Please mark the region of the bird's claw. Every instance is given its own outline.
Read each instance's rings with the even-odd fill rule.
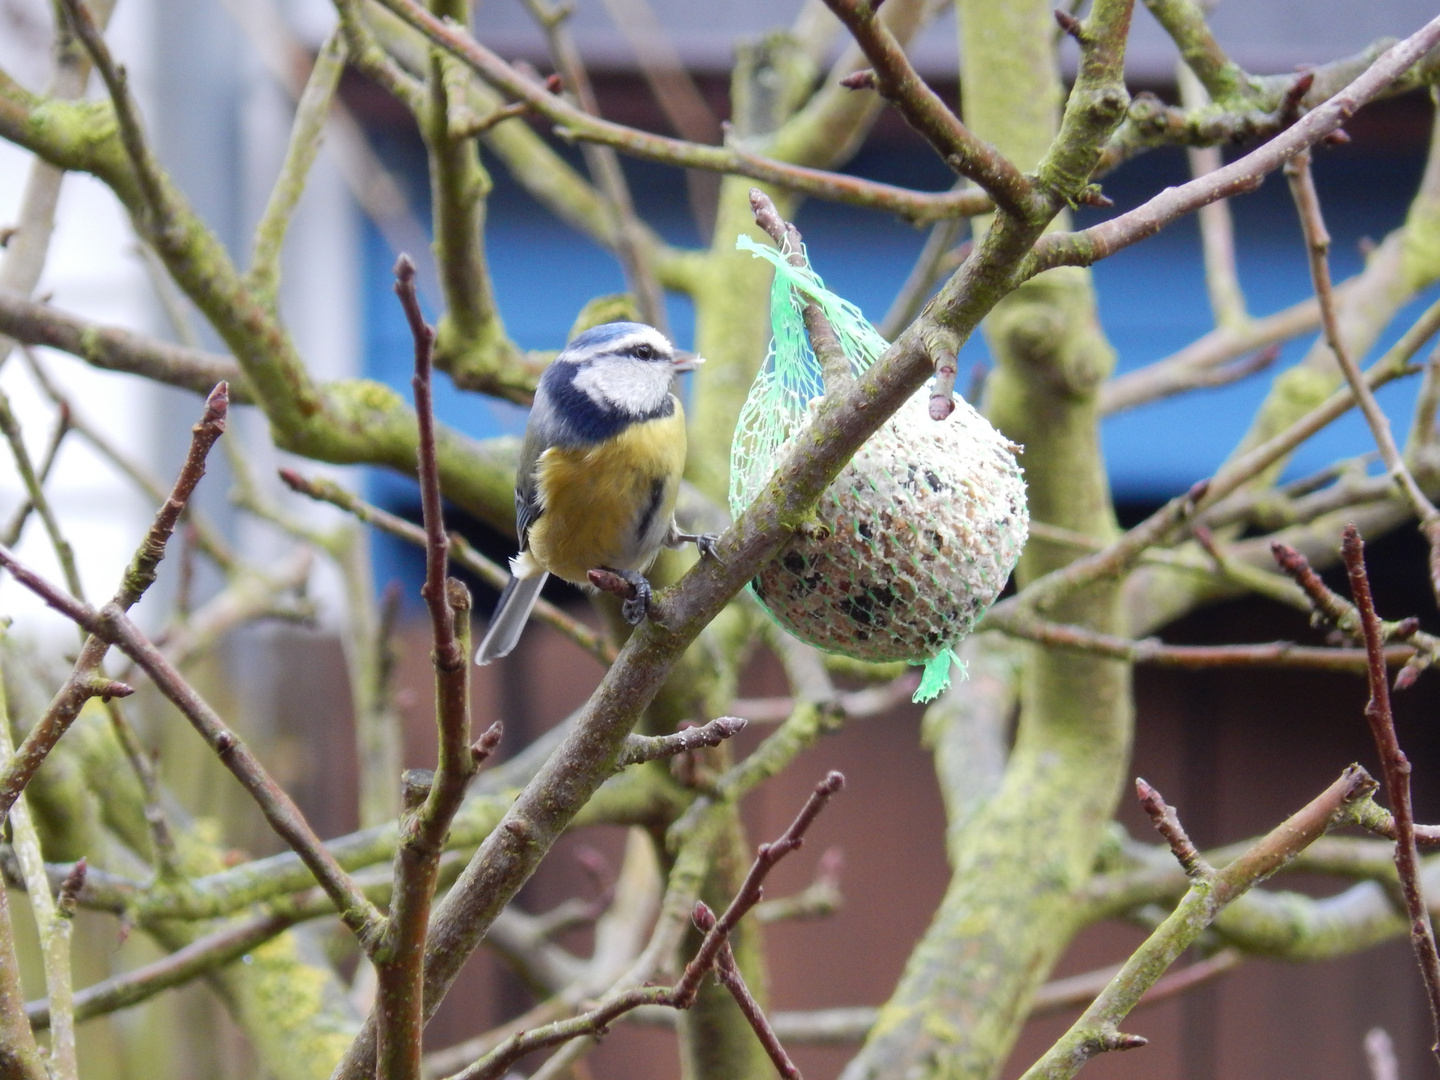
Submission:
[[[613,570],[612,572],[632,589],[634,594],[622,601],[621,614],[629,625],[637,626],[645,619],[649,612],[651,605],[653,590],[647,579],[639,572],[624,570]]]
[[[703,558],[710,558],[723,565],[723,561],[718,555],[716,546],[721,534],[713,533],[692,534],[677,531],[674,535],[672,547],[685,543],[694,543]]]
[[[652,593],[650,585],[644,578],[640,578],[636,584],[636,595],[632,598],[624,600],[621,607],[622,616],[630,626],[637,626],[644,620],[649,611]]]
[[[702,557],[713,559],[718,563],[722,562],[718,554],[716,546],[721,534],[705,533],[694,536],[694,542]]]

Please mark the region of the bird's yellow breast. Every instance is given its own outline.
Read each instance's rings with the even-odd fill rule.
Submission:
[[[678,402],[671,416],[632,424],[617,436],[590,448],[548,448],[537,461],[537,491],[541,513],[529,531],[529,549],[534,558],[551,573],[576,584],[587,584],[587,571],[602,566],[620,570],[644,571],[652,563],[669,532],[686,453],[684,414]]]

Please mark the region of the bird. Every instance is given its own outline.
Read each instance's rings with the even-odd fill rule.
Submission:
[[[649,609],[651,589],[644,575],[663,548],[695,543],[703,555],[714,555],[715,535],[680,532],[673,513],[687,450],[683,405],[673,391],[674,377],[704,362],[702,358],[675,348],[659,330],[637,322],[610,322],[577,334],[540,376],[521,449],[514,493],[519,552],[510,562],[511,579],[503,591],[476,656],[476,664],[485,665],[512,652],[547,579],[551,574],[591,591],[590,570],[609,570],[632,586],[634,594],[621,608],[630,625],[638,625]]]

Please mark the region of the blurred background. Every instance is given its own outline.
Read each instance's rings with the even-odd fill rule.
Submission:
[[[827,846],[844,849],[844,908],[830,919],[771,927],[775,1004],[783,1010],[881,1003],[944,888],[943,817],[915,706],[849,725],[747,804],[755,840],[779,832],[822,771],[838,766],[852,782],[803,853],[776,872],[776,895],[804,888]],[[240,257],[285,150],[295,88],[334,18],[323,0],[121,0],[108,37],[128,69],[163,162],[201,214]],[[360,77],[347,76],[341,93],[348,126],[332,129],[286,245],[282,309],[317,377],[369,375],[408,395],[411,343],[390,285],[396,250],[423,250],[429,208],[423,149],[406,113]],[[1364,687],[1348,677],[1140,671],[1136,770],[1164,791],[1201,845],[1233,841],[1270,826],[1357,758],[1374,765],[1360,715]],[[1360,1077],[1364,1031],[1383,1023],[1398,1043],[1406,1076],[1429,1069],[1427,1022],[1407,944],[1302,968],[1258,962],[1135,1019],[1150,1048],[1093,1062],[1087,1075],[1205,1080],[1259,1076]],[[233,708],[325,836],[354,829],[354,749],[339,639],[339,585],[320,562],[311,580],[314,625],[247,629],[228,644]],[[496,165],[486,238],[499,304],[511,336],[522,348],[558,349],[575,311],[594,295],[623,290],[613,258],[542,209]],[[58,231],[39,293],[86,318],[172,338],[200,324],[158,290],[119,207],[97,182],[76,174],[65,180]],[[1421,172],[1432,121],[1431,100],[1415,93],[1370,108],[1348,126],[1350,144],[1317,153],[1316,174],[1333,239],[1336,280],[1360,267],[1366,248],[1400,223]],[[1254,379],[1113,416],[1103,432],[1112,485],[1129,520],[1209,474],[1249,425],[1269,380]],[[1192,218],[1096,267],[1103,323],[1126,372],[1168,355],[1211,329],[1196,224]],[[1253,2],[1219,6],[1211,24],[1232,56],[1253,73],[1284,72],[1358,51],[1379,37],[1409,33],[1434,13],[1417,0]],[[810,203],[797,216],[817,271],[878,323],[924,241],[924,233],[880,214]],[[78,549],[82,577],[97,596],[108,593],[152,512],[146,498],[73,439],[58,460],[51,496]],[[511,750],[553,725],[589,696],[601,668],[568,643],[534,628],[511,661],[476,673],[477,723],[503,716]],[[184,446],[199,403],[183,393],[92,370],[58,353],[50,364],[69,394],[116,443],[167,476]],[[734,42],[792,22],[801,3],[652,0],[654,15],[703,95],[699,121],[724,120]],[[571,23],[608,118],[668,134],[671,121],[651,96],[635,60],[655,31],[620,0],[579,0]],[[1275,178],[1234,205],[1240,276],[1256,316],[1303,301],[1312,290],[1284,179]],[[398,581],[405,615],[401,677],[409,764],[424,765],[432,752],[419,552],[379,536],[369,556],[377,589]],[[525,988],[484,953],[429,1030],[436,1048],[468,1037],[528,1005]],[[943,165],[892,115],[885,115],[849,168],[857,174],[937,191],[951,182]],[[679,171],[626,161],[639,214],[675,244],[707,242]],[[1398,702],[1422,820],[1440,818],[1440,744],[1431,679]],[[1190,617],[1172,637],[1196,643],[1307,637],[1302,618],[1245,600]],[[47,76],[50,9],[39,0],[0,0],[0,65],[33,89]],[[1382,614],[1432,616],[1420,543],[1399,536],[1376,545],[1372,556]],[[218,1009],[193,989],[188,1044],[177,1050],[191,1076],[250,1076]],[[663,1031],[621,1027],[590,1063],[596,1077],[674,1076],[679,1068]],[[548,69],[544,40],[518,0],[486,0],[476,34],[503,55]],[[523,902],[540,911],[587,887],[574,847],[593,846],[618,866],[620,831],[582,836],[546,863]],[[1132,87],[1175,99],[1175,49],[1140,9],[1128,59]],[[1136,160],[1103,181],[1120,210],[1189,175],[1184,153],[1160,150]],[[521,430],[524,411],[442,385],[438,409],[444,421],[478,438]],[[227,467],[216,457],[200,503],[250,551],[287,550],[274,532],[229,508]],[[378,470],[325,469],[307,462],[402,516],[419,517],[413,482]],[[915,46],[916,63],[948,101],[956,98],[956,26],[942,18]],[[1310,442],[1290,467],[1299,476],[1365,450],[1370,435],[1353,415]],[[1142,931],[1106,926],[1083,935],[1058,975],[1118,962]],[[4,580],[0,609],[40,643],[71,633]],[[14,363],[0,377],[39,446],[51,405]],[[237,410],[233,427],[258,474],[271,476],[283,457],[269,447],[261,418]],[[28,161],[15,147],[0,143],[0,225],[16,215]],[[1072,1018],[1071,1013],[1033,1022],[1009,1070],[1017,1074]],[[807,1076],[832,1077],[849,1054],[844,1047],[798,1049]],[[216,812],[239,847],[268,851],[269,832],[237,826],[246,810]],[[1415,391],[1413,380],[1389,386],[1379,397],[1403,431]],[[752,699],[783,692],[777,669],[759,661],[744,691]],[[20,550],[35,566],[54,567],[48,547],[32,527]],[[494,557],[508,556],[514,539],[474,529],[472,539]],[[18,504],[24,493],[9,471],[0,476],[0,512]],[[675,299],[669,314],[678,341],[689,344],[691,313]],[[961,362],[983,371],[986,349],[977,336]],[[1126,809],[1131,834],[1149,840],[1148,822]],[[1287,346],[1277,364],[1298,360],[1309,339]],[[486,613],[494,595],[478,588],[477,611]]]

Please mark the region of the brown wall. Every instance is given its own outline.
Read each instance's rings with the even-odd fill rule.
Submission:
[[[804,888],[827,846],[843,848],[845,907],[831,919],[773,926],[766,931],[773,962],[773,1007],[791,1009],[879,1003],[887,997],[946,884],[941,805],[930,761],[918,744],[919,708],[907,705],[888,717],[859,721],[822,741],[746,802],[746,818],[756,843],[779,834],[818,777],[833,767],[845,772],[849,784],[818,823],[804,849],[778,867],[767,890],[773,897]],[[1206,846],[1261,833],[1305,802],[1352,760],[1375,764],[1361,712],[1365,696],[1359,679],[1271,671],[1183,672],[1150,669],[1137,673],[1138,723],[1133,774],[1146,776],[1175,805],[1192,836]],[[1248,1077],[1349,1078],[1366,1076],[1361,1042],[1368,1027],[1384,1025],[1399,1047],[1403,1076],[1426,1075],[1429,1034],[1418,979],[1405,942],[1308,967],[1258,960],[1183,998],[1140,1010],[1124,1028],[1150,1038],[1149,1047],[1099,1059],[1087,1067],[1086,1076],[1159,1080],[1243,1080]],[[352,827],[353,779],[335,764],[353,756],[334,643],[313,636],[289,641],[280,677],[296,688],[294,717],[281,723],[322,767],[297,779],[297,794],[331,834]],[[476,724],[504,715],[509,748],[519,746],[581,703],[600,676],[599,666],[565,642],[533,627],[512,659],[476,672]],[[524,993],[492,958],[480,955],[428,1031],[432,1048],[460,1040],[528,1004]],[[1440,819],[1435,778],[1440,756],[1435,675],[1396,701],[1402,739],[1415,765],[1417,808],[1423,820]],[[1167,635],[1170,640],[1201,642],[1295,638],[1308,633],[1300,617],[1241,602],[1193,617]],[[618,1026],[590,1062],[596,1080],[678,1076],[669,1034]],[[407,627],[404,668],[412,766],[434,763],[425,631],[417,622]],[[622,834],[596,829],[556,851],[522,896],[527,907],[542,911],[582,886],[571,848],[582,842],[618,858]],[[1132,926],[1093,927],[1078,939],[1056,974],[1071,974],[1118,962],[1141,938]],[[1074,1014],[1038,1020],[1028,1027],[1006,1072],[1016,1076],[1068,1025]],[[799,1047],[795,1058],[811,1080],[835,1076],[849,1054],[844,1050]],[[773,664],[757,663],[745,691],[750,696],[782,692]],[[1134,837],[1152,839],[1150,826],[1127,793],[1120,815]],[[740,736],[742,753],[764,734],[756,727]],[[1291,880],[1286,887],[1325,890],[1325,882]]]

